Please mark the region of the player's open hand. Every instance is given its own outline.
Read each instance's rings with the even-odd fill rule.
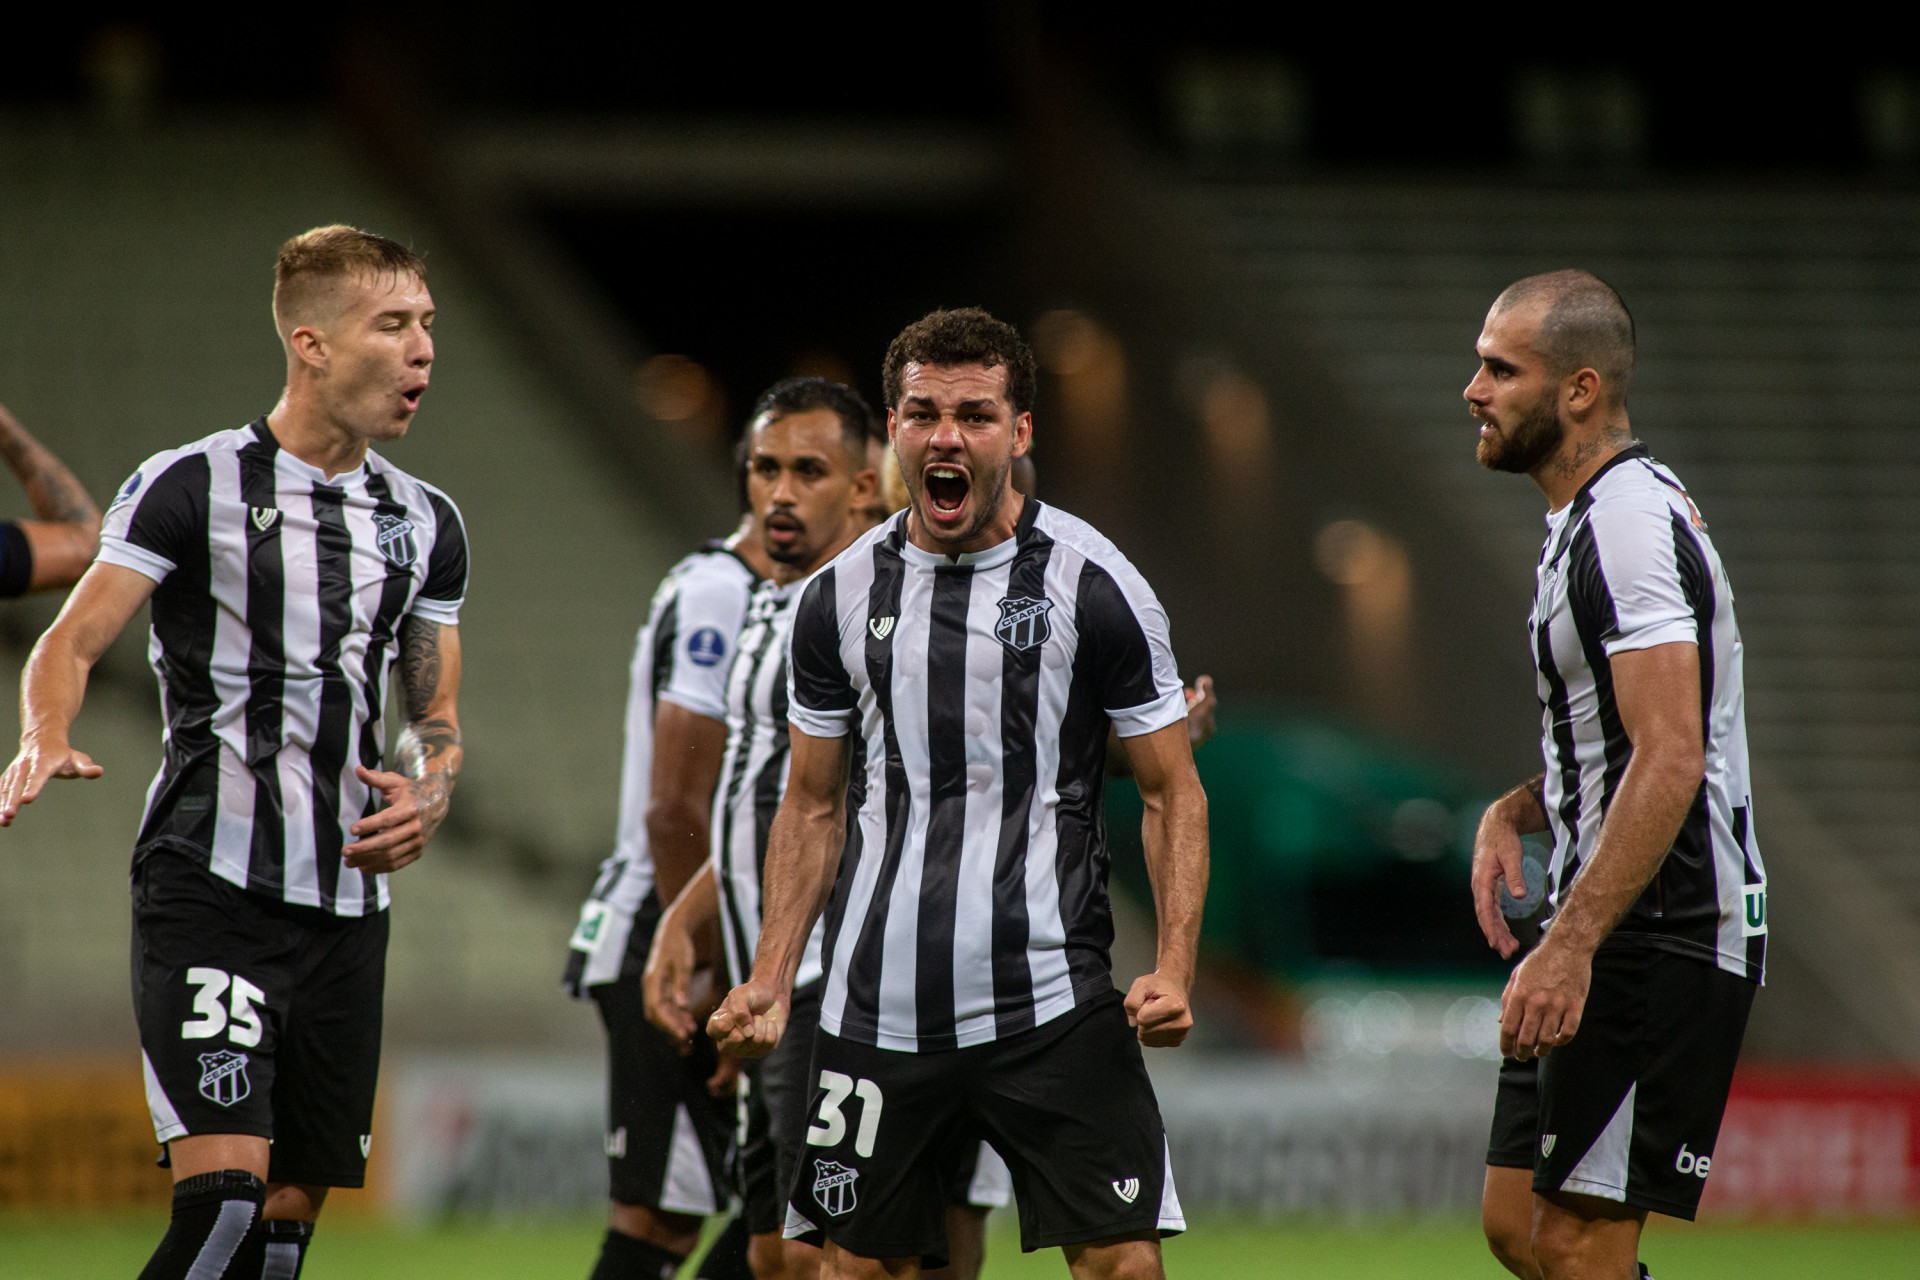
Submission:
[[[445,813],[451,784],[444,774],[433,773],[416,780],[397,773],[377,771],[358,765],[354,773],[364,784],[382,793],[386,805],[379,811],[354,823],[349,830],[357,839],[342,850],[343,861],[349,868],[367,873],[392,873],[418,860]]]
[[[1186,692],[1188,733],[1192,747],[1197,750],[1214,736],[1216,728],[1217,701],[1211,676],[1202,674]]]
[[[696,965],[696,950],[693,938],[681,925],[675,913],[669,909],[658,922],[641,980],[645,1014],[649,1021],[678,1044],[683,1054],[689,1053],[698,1027],[692,1008],[691,993],[692,978]]]
[[[1124,1003],[1129,1023],[1135,1027],[1141,1044],[1148,1047],[1174,1047],[1184,1042],[1193,1025],[1186,987],[1168,977],[1154,971],[1141,976],[1133,983]]]
[[[1471,866],[1470,881],[1476,917],[1488,944],[1504,959],[1512,957],[1520,945],[1507,922],[1499,904],[1498,889],[1503,878],[1510,894],[1518,900],[1527,897],[1521,837],[1511,823],[1497,814],[1497,803],[1484,814],[1477,830]]]
[[[724,1054],[743,1059],[764,1057],[778,1045],[789,1015],[789,999],[776,994],[770,983],[750,981],[732,989],[708,1020],[708,1032]]]
[[[45,747],[33,742],[23,741],[20,752],[0,778],[0,827],[9,826],[24,806],[36,799],[47,782],[54,778],[91,779],[101,777],[105,770],[85,754],[66,744]]]
[[[1571,1041],[1579,1029],[1591,979],[1591,958],[1553,944],[1550,936],[1513,971],[1501,1000],[1501,1054],[1523,1062],[1547,1054]]]

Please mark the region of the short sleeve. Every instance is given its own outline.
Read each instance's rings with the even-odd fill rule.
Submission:
[[[435,539],[428,560],[426,579],[410,610],[413,615],[444,625],[457,625],[467,588],[468,574],[468,548],[463,519],[454,503],[438,490],[423,485],[434,513]]]
[[[816,576],[807,586],[796,609],[789,645],[789,722],[811,737],[828,738],[847,736],[859,701],[842,656],[835,571],[830,567]]]
[[[1705,561],[1681,517],[1662,501],[1636,500],[1597,504],[1588,521],[1588,538],[1575,542],[1570,586],[1574,607],[1587,615],[1608,654],[1645,649],[1672,642],[1700,643],[1696,601],[1712,598],[1712,587]]]
[[[210,469],[206,453],[158,455],[150,459],[124,483],[103,519],[98,561],[132,569],[160,583],[191,557],[207,554],[207,518]]]
[[[1081,642],[1092,660],[1095,683],[1103,707],[1121,737],[1136,737],[1156,731],[1185,719],[1186,701],[1171,648],[1167,616],[1149,587],[1130,566],[1121,566],[1120,577],[1090,560],[1081,576],[1077,611]]]
[[[24,594],[31,584],[33,563],[32,550],[25,533],[16,522],[0,522],[0,598],[16,598]]]
[[[663,615],[656,630],[656,642],[664,651],[657,655],[655,670],[659,698],[711,719],[726,720],[727,676],[748,606],[750,588],[745,576],[730,565],[702,572],[698,567],[682,577],[669,607],[673,612],[671,619]]]

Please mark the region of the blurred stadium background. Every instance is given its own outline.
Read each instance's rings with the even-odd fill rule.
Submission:
[[[653,583],[684,548],[732,523],[727,446],[756,390],[789,371],[838,376],[877,401],[880,352],[897,327],[935,305],[983,304],[1027,327],[1045,362],[1036,451],[1044,495],[1109,531],[1161,591],[1187,676],[1215,674],[1226,710],[1201,763],[1213,803],[1215,864],[1196,1042],[1157,1060],[1186,1203],[1220,1230],[1215,1253],[1169,1254],[1175,1275],[1267,1275],[1331,1239],[1322,1275],[1493,1273],[1473,1236],[1502,969],[1477,937],[1464,884],[1471,829],[1486,798],[1539,767],[1522,631],[1542,509],[1531,485],[1479,472],[1459,395],[1486,302],[1518,275],[1577,263],[1620,287],[1640,325],[1634,424],[1691,485],[1740,592],[1759,832],[1775,890],[1772,964],[1708,1195],[1715,1228],[1652,1235],[1687,1274],[1911,1274],[1920,1191],[1920,503],[1920,63],[1816,35],[1766,50],[1624,45],[1585,57],[1538,28],[1527,52],[1439,29],[1353,43],[1318,25],[1184,12],[1143,31],[1087,6],[1051,3],[970,13],[764,18],[634,10],[579,25],[524,16],[104,20],[45,12],[0,81],[0,397],[104,499],[153,450],[249,420],[274,402],[281,362],[267,314],[273,248],[316,222],[355,221],[426,249],[441,314],[434,391],[395,461],[446,488],[465,510],[476,566],[465,620],[467,773],[432,855],[397,880],[383,1119],[374,1187],[333,1210],[378,1241],[457,1216],[498,1223],[500,1275],[584,1272],[601,1183],[598,1030],[555,985],[575,909],[611,839],[627,653]],[[81,1275],[138,1261],[161,1203],[126,993],[125,861],[158,741],[143,637],[129,633],[98,671],[76,739],[110,770],[87,788],[66,785],[0,840],[0,1275]],[[0,678],[9,684],[57,600],[0,610]],[[1111,796],[1119,893],[1141,903],[1135,795]],[[77,1220],[103,1249],[134,1212],[127,1262],[85,1261],[69,1242]],[[429,1230],[417,1268],[484,1275]],[[324,1246],[310,1274],[383,1274]],[[1119,968],[1150,940],[1132,905]],[[1027,1274],[1003,1243],[987,1274]]]

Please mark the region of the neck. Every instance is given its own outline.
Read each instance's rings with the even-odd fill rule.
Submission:
[[[1529,474],[1548,500],[1550,511],[1558,512],[1568,505],[1588,481],[1615,456],[1636,443],[1625,415],[1620,416],[1597,429],[1568,434],[1553,457]]]
[[[784,586],[803,580],[819,570],[850,546],[856,535],[850,530],[817,556],[803,563],[773,563],[771,576],[777,585]]]
[[[360,467],[364,462],[369,446],[369,441],[346,430],[325,413],[311,395],[302,393],[296,386],[289,385],[278,404],[267,416],[267,425],[281,448],[302,461],[322,471],[328,479]]]
[[[918,503],[910,509],[907,524],[908,541],[919,549],[933,554],[951,557],[984,551],[1014,537],[1027,499],[1009,486],[1004,491],[994,515],[983,528],[968,537],[950,542],[932,538],[921,518]]]
[[[743,515],[739,527],[725,539],[724,545],[735,553],[762,579],[777,579],[777,565],[766,552],[763,539],[752,515]]]

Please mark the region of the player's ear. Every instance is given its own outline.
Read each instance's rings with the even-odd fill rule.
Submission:
[[[1013,445],[1012,456],[1017,458],[1025,455],[1029,449],[1033,427],[1031,413],[1024,411],[1015,417],[1013,425]]]
[[[1583,416],[1590,413],[1599,406],[1603,387],[1602,379],[1596,370],[1589,367],[1578,370],[1569,376],[1563,386],[1563,395],[1568,411],[1577,416]]]
[[[285,343],[289,356],[317,372],[326,366],[328,354],[327,336],[315,326],[303,324],[295,327],[287,336]]]
[[[886,421],[887,437],[890,445],[897,445],[897,420],[895,410],[890,407],[886,414]]]
[[[850,509],[858,513],[872,504],[879,484],[878,472],[871,467],[864,467],[854,476],[850,495]]]

